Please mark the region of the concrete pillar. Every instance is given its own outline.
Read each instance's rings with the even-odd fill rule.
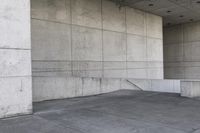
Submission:
[[[31,63],[31,59],[30,24],[30,0],[1,0],[0,9],[0,68],[0,118],[11,116],[18,114],[27,114],[32,112],[32,94]]]

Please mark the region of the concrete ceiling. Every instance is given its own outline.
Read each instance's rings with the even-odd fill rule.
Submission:
[[[200,20],[200,0],[111,0],[113,1],[119,3],[117,4],[121,3],[122,6],[127,6],[142,10],[155,14],[162,16],[163,16],[164,23],[165,27],[167,25],[171,25],[189,22],[196,21]]]

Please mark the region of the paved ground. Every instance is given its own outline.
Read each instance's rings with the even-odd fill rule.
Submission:
[[[123,91],[118,91],[113,93],[90,97],[78,98],[63,100],[48,101],[35,104],[35,115],[26,116],[15,118],[0,120],[0,133],[200,133],[199,128],[200,130],[200,101],[198,100],[185,98],[181,97],[177,94],[159,93],[152,92],[132,91],[125,90]]]

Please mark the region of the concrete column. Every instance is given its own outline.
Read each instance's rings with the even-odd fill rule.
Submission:
[[[32,94],[31,63],[31,59],[30,24],[30,0],[1,0],[0,9],[0,68],[0,118],[11,116],[19,114],[27,114],[32,112]]]

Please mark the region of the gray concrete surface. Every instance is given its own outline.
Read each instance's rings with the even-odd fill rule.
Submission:
[[[167,79],[182,79],[181,84],[181,92],[182,96],[192,97],[196,97],[200,96],[200,81],[199,83],[200,75],[200,38],[200,22],[193,22],[191,23],[180,24],[178,25],[165,27],[164,30],[164,77]]]
[[[121,6],[127,6],[131,7],[152,13],[163,17],[165,26],[191,22],[198,21],[200,20],[200,8],[198,0],[126,0],[122,1],[110,0],[112,1],[119,5],[121,2]],[[181,16],[182,14],[182,17],[178,17]]]
[[[118,78],[119,81],[122,78],[150,79],[163,79],[163,59],[162,24],[162,17],[127,7],[122,7],[120,10],[115,3],[108,0],[31,0],[32,36],[32,56],[33,88],[33,97],[34,101],[39,101],[42,99],[48,99],[63,98],[81,96],[103,93],[110,91],[100,87],[102,78]]]
[[[196,97],[200,97],[200,80],[181,80],[181,95],[185,97],[196,98]]]
[[[156,80],[150,79],[134,79],[112,78],[94,78],[74,77],[41,77],[37,78],[33,78],[33,101],[35,102],[47,100],[57,99],[68,98],[93,95],[111,92],[113,91],[126,89],[135,90],[154,91],[163,92],[180,93],[180,80],[164,80],[154,79]]]
[[[0,133],[198,133],[200,128],[200,101],[198,100],[180,97],[178,94],[165,93],[149,92],[124,90],[107,94],[90,97],[68,99],[52,101],[48,101],[34,104],[34,114],[32,115],[14,118],[0,120]]]
[[[54,0],[50,1],[46,0],[32,0],[31,3],[32,33],[32,52],[33,74],[34,78],[41,77],[60,77],[64,76],[89,77],[129,78],[150,79],[163,79],[163,65],[162,20],[160,16],[155,15],[127,7],[122,7],[120,11],[118,7],[115,3],[108,0]]]
[[[0,118],[8,116],[11,116],[19,114],[26,114],[32,112],[32,90],[31,53],[31,43],[30,20],[30,0],[22,0],[18,1],[12,0],[1,0],[0,9],[0,68]]]
[[[192,22],[194,23],[189,23],[172,26],[166,27],[164,29],[164,50],[165,78],[172,79],[200,79],[200,33],[200,22]]]

